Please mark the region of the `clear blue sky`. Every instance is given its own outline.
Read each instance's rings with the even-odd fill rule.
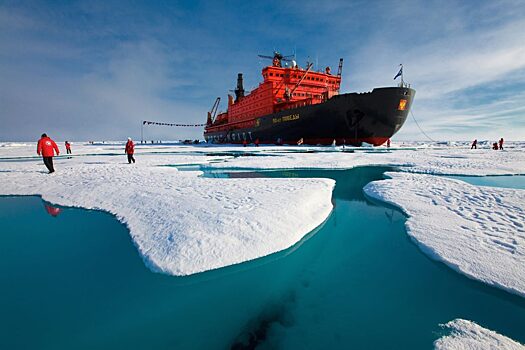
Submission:
[[[376,87],[394,85],[393,77],[397,72],[399,62],[405,65],[405,78],[417,91],[413,111],[424,131],[437,140],[497,139],[525,140],[525,1],[328,1],[147,1],[94,1],[0,1],[0,141],[33,140],[45,131],[58,140],[114,140],[140,136],[140,121],[145,119],[166,122],[202,123],[215,98],[221,96],[224,102],[229,89],[234,89],[237,72],[244,72],[246,89],[255,88],[261,79],[260,69],[270,62],[258,58],[257,54],[271,54],[275,48],[286,54],[296,51],[299,63],[303,65],[308,58],[323,67],[328,65],[336,68],[339,57],[345,58],[342,92],[368,91]],[[202,138],[202,129],[148,127],[145,137],[157,139]],[[425,139],[410,118],[395,139]]]

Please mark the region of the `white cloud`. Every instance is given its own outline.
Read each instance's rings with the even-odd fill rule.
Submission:
[[[10,27],[11,34],[15,34],[11,40],[4,38],[0,55],[0,115],[3,126],[0,132],[0,139],[6,140],[29,139],[36,137],[45,131],[59,139],[122,139],[129,135],[139,138],[141,121],[145,119],[171,122],[175,121],[194,123],[196,119],[205,121],[205,111],[196,106],[167,97],[169,91],[187,83],[173,68],[181,64],[184,54],[174,54],[173,49],[152,38],[124,41],[103,52],[95,45],[95,52],[74,43],[35,33],[33,28],[37,27],[45,34],[47,29],[36,21],[15,12],[15,17],[6,16],[5,11],[0,11],[1,28],[16,23],[16,27]],[[157,139],[200,138],[203,130],[195,128],[182,130],[166,129],[155,129],[145,135]],[[51,27],[48,31],[55,32],[57,28]]]
[[[488,138],[503,134],[515,139],[525,139],[525,125],[519,122],[524,115],[525,101],[522,91],[525,62],[525,12],[513,3],[501,3],[497,9],[492,4],[480,3],[477,9],[441,6],[441,8],[412,9],[411,15],[416,15],[416,26],[405,12],[405,20],[391,30],[383,27],[354,54],[356,58],[351,60],[352,70],[348,69],[345,88],[354,91],[366,91],[378,86],[392,86],[398,63],[404,63],[405,78],[417,91],[413,111],[426,132],[440,139],[470,138],[476,133]],[[501,97],[493,90],[494,96],[479,101],[473,91],[486,89],[495,85],[514,92]],[[424,137],[410,117],[398,136],[405,139]],[[408,10],[402,6],[396,16],[400,18],[403,11]],[[461,100],[467,107],[457,104]]]
[[[161,14],[153,8],[118,9],[115,13],[103,3],[78,5],[85,17],[97,19],[73,25],[75,16],[37,11],[20,11],[0,6],[0,119],[7,127],[0,129],[0,139],[21,139],[45,130],[73,134],[67,138],[120,138],[139,133],[140,119],[150,119],[169,122],[201,122],[216,96],[224,96],[235,84],[236,72],[244,72],[246,89],[255,88],[260,78],[255,53],[266,51],[271,43],[296,43],[297,52],[307,55],[321,53],[320,62],[341,56],[346,58],[342,91],[369,91],[374,87],[395,85],[393,78],[400,62],[405,65],[405,77],[417,91],[413,111],[425,131],[437,138],[470,138],[477,128],[485,137],[508,133],[517,139],[525,139],[525,127],[522,122],[524,101],[521,91],[525,75],[525,8],[520,1],[480,2],[475,4],[451,0],[444,3],[440,1],[374,2],[332,2],[326,6],[309,0],[300,6],[280,6],[282,13],[274,19],[271,15],[272,3],[244,13],[232,11],[221,17],[222,6],[203,9],[184,22],[189,12],[173,7]],[[157,138],[196,138],[202,136],[202,129],[157,129],[150,136]],[[397,137],[402,138],[423,138],[410,118]],[[252,25],[245,30],[225,31],[225,24],[245,23],[249,14]],[[223,18],[220,28],[206,23],[217,18]]]

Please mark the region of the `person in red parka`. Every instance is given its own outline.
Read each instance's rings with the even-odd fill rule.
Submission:
[[[54,151],[58,157],[59,153],[59,149],[56,143],[44,133],[38,142],[37,147],[37,154],[42,155],[44,163],[49,171],[49,173],[54,173],[53,161]]]
[[[131,162],[135,163],[135,160],[133,156],[134,152],[134,144],[131,138],[128,137],[128,140],[125,147],[125,152],[127,155],[128,159],[128,163],[132,164],[131,163]]]

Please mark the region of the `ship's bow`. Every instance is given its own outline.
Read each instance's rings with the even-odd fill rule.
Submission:
[[[347,140],[352,144],[359,145],[364,142],[377,146],[382,144],[398,132],[405,122],[411,107],[415,94],[415,90],[407,87],[386,87],[384,88],[376,88],[371,93],[353,94],[348,94],[344,98],[348,100],[347,108],[345,114],[346,131],[349,136]]]

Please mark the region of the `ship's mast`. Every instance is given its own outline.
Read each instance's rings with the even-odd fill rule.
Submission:
[[[285,56],[278,52],[279,51],[274,51],[274,55],[273,56],[263,55],[257,55],[262,58],[271,59],[272,61],[272,65],[275,67],[282,67],[282,61],[290,62],[294,62],[295,60],[295,52],[293,55],[289,55]],[[294,60],[291,60],[293,56]]]
[[[401,68],[401,87],[404,87],[405,84],[404,83],[403,66],[403,64],[400,64]]]
[[[340,78],[339,83],[337,90],[338,95],[339,94],[341,81],[341,78],[343,66],[343,58],[340,58],[339,63],[339,65],[337,75]]]
[[[404,79],[403,70],[403,64],[400,64],[400,69],[398,73],[394,78],[395,79],[399,76],[401,77],[401,81],[400,82],[399,87],[410,87],[410,85],[405,83]]]
[[[343,58],[340,58],[339,63],[338,71],[337,76],[340,77],[341,77],[342,73],[343,63]]]

